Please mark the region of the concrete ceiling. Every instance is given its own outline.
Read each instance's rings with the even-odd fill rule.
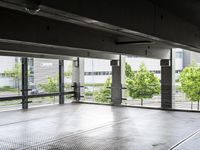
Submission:
[[[25,9],[25,0],[0,0],[0,6],[6,8],[6,9],[1,8],[0,14],[4,20],[0,34],[0,39],[4,39],[27,42],[69,47],[77,48],[90,51],[91,50],[117,53],[159,58],[169,58],[169,48],[180,47],[195,51],[200,52],[200,27],[199,2],[196,0],[188,0],[184,1],[178,0],[169,1],[161,0],[145,0],[123,1],[108,0],[106,1],[95,1],[75,0],[71,1],[61,0],[41,0],[40,11],[36,16],[28,15]],[[36,28],[42,28],[40,24],[44,24],[47,30],[54,28],[53,31],[47,32]],[[5,14],[8,14],[17,19],[6,20]],[[22,24],[27,24],[27,29],[20,28]],[[34,23],[35,18],[39,18],[35,25],[31,25],[31,22]],[[12,23],[17,25],[12,30]],[[93,41],[89,43],[86,39]],[[7,10],[7,8],[14,10],[15,11]],[[16,10],[24,13],[15,12]]]
[[[200,1],[198,0],[149,0],[153,3],[168,10],[168,11],[173,13],[185,20],[186,20],[196,25],[200,26]]]
[[[200,25],[200,1],[198,0],[146,0],[160,7],[164,8],[170,12],[176,15],[197,25]],[[67,6],[70,2],[65,0],[50,0],[52,1],[46,0],[42,0],[42,4],[48,6],[58,9],[62,10],[66,10]],[[81,7],[82,3],[84,3],[84,0],[81,1],[81,2],[78,0],[74,0],[74,4],[73,2],[74,7]],[[134,1],[121,1],[122,5],[125,3],[133,4],[137,3],[137,0],[132,0]],[[96,9],[95,3],[96,1],[93,3],[90,4],[93,5],[94,9]],[[113,1],[110,1],[110,4],[114,5],[116,4],[111,2]],[[112,11],[112,8],[109,9]],[[105,2],[105,6],[106,8],[106,4]],[[104,3],[103,1],[100,2]],[[71,10],[73,10],[72,8]]]

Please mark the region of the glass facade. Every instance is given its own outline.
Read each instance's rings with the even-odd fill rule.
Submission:
[[[130,68],[134,76],[128,78],[133,81],[128,81],[127,72],[127,65],[125,68],[125,76],[122,76],[124,83],[122,83],[126,90],[123,90],[123,98],[126,98],[122,104],[128,105],[154,107],[161,107],[161,98],[160,91],[155,92],[153,95],[149,96],[149,90],[155,89],[155,87],[159,89],[158,84],[154,86],[153,82],[142,88],[143,90],[136,91],[143,83],[143,81],[149,78],[144,72],[144,68],[141,72],[141,65],[145,66],[146,70],[150,76],[154,76],[153,80],[159,81],[160,83],[161,73],[160,60],[147,58],[125,56],[125,63],[130,66],[128,73],[130,74]],[[37,97],[31,98],[29,97],[29,101],[33,101],[29,105],[30,107],[49,104],[59,104],[59,59],[29,58],[28,59],[28,92],[29,96],[34,96],[37,95]],[[112,68],[110,64],[110,60],[86,58],[84,60],[84,89],[81,90],[84,97],[80,100],[101,103],[111,103],[111,89],[110,91],[111,84]],[[4,110],[8,108],[14,109],[17,108],[21,108],[22,91],[22,58],[16,57],[0,56],[1,61],[0,68],[0,98],[4,100],[0,100],[0,110]],[[198,100],[192,101],[183,90],[181,90],[180,74],[189,66],[194,63],[199,67],[200,61],[200,56],[198,53],[186,51],[181,49],[174,49],[176,53],[175,62],[175,91],[173,96],[175,99],[175,109],[198,110]],[[64,91],[66,92],[73,91],[72,85],[73,85],[72,75],[73,73],[72,60],[64,60]],[[142,79],[144,76],[143,80],[140,80],[140,84],[136,84],[135,76],[139,76],[139,71]],[[65,95],[65,101],[72,101],[73,99],[72,95]],[[53,93],[58,93],[55,95],[48,95]],[[14,99],[11,102],[10,99]]]
[[[123,97],[127,100],[123,100],[123,104],[128,105],[136,106],[155,107],[160,107],[161,105],[160,84],[160,76],[161,70],[160,65],[160,61],[159,59],[155,59],[136,57],[125,57],[125,61],[126,65],[125,70],[125,81],[124,85],[126,85],[126,90],[124,90]]]
[[[30,88],[29,94],[32,95],[36,95],[53,93],[57,93],[59,90],[59,81],[58,83],[59,75],[59,61],[55,59],[51,59],[35,58],[29,58],[28,64],[29,68],[28,74],[29,82],[29,90]],[[53,104],[57,104],[58,102],[58,96],[52,96],[48,97],[41,97],[29,99],[33,102],[29,104],[30,106],[31,107],[36,105]]]
[[[112,68],[111,70],[110,61],[111,60],[95,59],[86,58],[85,60],[84,69],[84,80],[85,84],[84,95],[84,101],[95,102],[103,103],[105,101],[101,100],[97,100],[99,93],[105,89],[105,84],[108,79],[111,78]]]

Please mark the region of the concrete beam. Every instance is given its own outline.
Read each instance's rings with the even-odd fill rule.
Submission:
[[[200,52],[200,44],[200,32],[199,27],[192,24],[180,18],[152,3],[147,0],[121,1],[86,1],[82,2],[82,0],[70,1],[60,0],[59,2],[53,1],[43,0],[41,10],[38,15],[61,21],[68,22],[84,26],[101,29],[101,30],[113,32],[122,34],[131,37],[129,36],[135,35],[146,38],[150,40],[162,42],[172,45],[172,47],[180,47],[191,50]],[[0,4],[3,7],[9,8],[17,10],[24,11],[24,5],[22,0],[17,1],[13,0],[3,0]]]
[[[151,43],[150,45],[144,44],[126,44],[120,45],[116,43],[119,42],[119,38],[124,36],[114,33],[110,33],[92,29],[73,25],[68,23],[65,23],[36,16],[32,16],[19,12],[17,12],[1,8],[0,11],[0,17],[4,20],[1,24],[0,33],[0,49],[6,51],[13,52],[17,52],[29,54],[51,54],[57,56],[67,55],[71,56],[86,57],[102,58],[107,59],[114,59],[118,55],[113,55],[113,53],[118,54],[124,54],[135,55],[145,57],[150,57],[154,58],[165,59],[169,58],[168,52],[165,50],[167,46],[159,43]],[[133,38],[127,38],[130,40]],[[137,37],[134,36],[134,38],[139,38]],[[138,39],[141,40],[141,38]],[[101,51],[101,53],[98,52]]]
[[[10,40],[0,39],[0,55],[7,56],[14,56],[25,57],[44,58],[59,59],[68,60],[72,60],[76,57],[89,57],[93,58],[112,59],[117,60],[119,59],[119,55],[118,54],[108,53],[110,52],[102,53],[101,51],[89,50],[78,48],[69,47],[65,46],[59,46],[47,44],[43,44],[30,42],[18,41],[14,40]]]
[[[65,12],[72,13],[83,17],[84,22],[92,22],[94,25],[103,27],[109,29],[116,30],[127,34],[132,34],[136,35],[150,39],[166,43],[171,45],[174,47],[181,47],[195,51],[199,51],[200,45],[199,46],[200,38],[200,28],[190,23],[186,20],[184,20],[171,13],[147,0],[122,1],[113,1],[115,0],[107,1],[89,1],[82,3],[82,0],[70,1],[63,1],[58,3],[52,2],[48,2],[47,0],[43,2],[43,6],[44,5],[55,8],[61,10]],[[84,18],[94,19],[92,20],[88,20]]]

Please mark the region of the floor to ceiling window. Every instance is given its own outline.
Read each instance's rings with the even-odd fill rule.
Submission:
[[[29,92],[30,95],[38,95],[42,94],[55,93],[59,91],[59,63],[58,59],[52,59],[34,58],[29,58],[28,64],[29,68],[28,74],[29,82],[29,87],[30,91]],[[29,103],[30,107],[37,105],[56,104],[58,103],[58,96],[51,96],[47,97],[43,97],[33,98],[29,100],[33,102]]]
[[[1,63],[0,64],[0,97],[10,97],[21,96],[21,82],[22,78],[21,73],[21,59],[20,57],[16,57],[0,56]],[[16,100],[8,101],[10,100],[6,101],[0,101],[0,110],[14,109],[19,108],[21,107],[20,102],[22,101]]]
[[[86,58],[85,61],[85,71],[84,73],[85,77],[84,82],[85,80],[85,85],[84,100],[87,101],[101,103],[110,103],[111,99],[110,94],[109,95],[110,91],[109,86],[111,86],[109,83],[111,79],[111,71],[110,60],[98,59],[94,59]]]
[[[160,75],[161,71],[160,64],[160,60],[158,59],[143,58],[139,57],[130,56],[126,56],[125,59],[125,81],[124,85],[126,86],[126,91],[125,89],[123,95],[126,99],[127,100],[123,100],[123,104],[127,105],[140,106],[155,107],[159,107],[161,106],[160,85]]]

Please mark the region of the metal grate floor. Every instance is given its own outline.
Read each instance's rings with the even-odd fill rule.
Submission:
[[[198,130],[200,127],[199,113],[176,112],[144,109],[131,108],[108,106],[81,104],[68,104],[61,106],[60,105],[29,109],[26,111],[20,110],[16,111],[0,112],[0,150],[69,150],[146,150],[158,150],[177,149],[186,150],[192,147],[193,150],[198,149],[199,145],[200,134]],[[197,134],[190,136],[194,132]]]

